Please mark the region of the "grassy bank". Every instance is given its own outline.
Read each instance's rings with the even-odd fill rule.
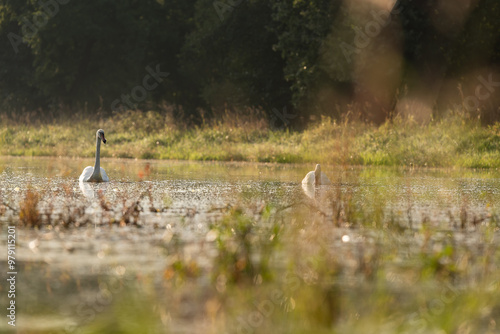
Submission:
[[[29,123],[3,118],[0,127],[0,155],[92,157],[95,151],[94,138],[96,129],[103,128],[109,141],[101,153],[104,157],[151,159],[168,159],[297,163],[312,163],[319,162],[352,165],[367,165],[496,168],[500,166],[500,124],[483,128],[476,122],[457,117],[432,122],[423,126],[408,120],[394,120],[379,127],[357,122],[339,122],[326,118],[310,126],[303,132],[271,130],[265,122],[228,117],[221,121],[190,129],[178,126],[170,117],[151,112],[145,113],[136,112],[105,119],[90,121],[83,118],[46,123]]]

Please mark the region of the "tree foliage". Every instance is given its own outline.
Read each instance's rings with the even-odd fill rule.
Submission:
[[[45,111],[61,110],[112,113],[114,102],[136,91],[148,94],[124,106],[142,109],[152,108],[161,103],[172,105],[177,115],[199,120],[200,114],[213,115],[230,110],[261,109],[272,115],[272,110],[299,109],[302,115],[317,113],[339,116],[339,110],[330,97],[320,108],[315,108],[315,101],[321,101],[321,95],[344,96],[335,103],[347,103],[359,95],[358,78],[361,66],[370,68],[373,45],[379,54],[384,52],[380,37],[394,39],[400,46],[404,72],[398,77],[397,92],[403,91],[404,87],[427,86],[426,80],[436,81],[462,77],[476,68],[498,69],[500,59],[499,4],[494,0],[480,0],[469,10],[460,12],[460,4],[446,4],[437,9],[432,1],[397,1],[398,13],[390,12],[392,24],[370,39],[371,45],[365,49],[352,46],[357,35],[372,18],[373,9],[367,5],[365,9],[343,0],[123,0],[93,0],[81,1],[59,0],[0,0],[0,107],[4,111],[40,110]],[[168,73],[154,89],[141,90],[145,78],[150,72],[149,68]],[[435,103],[446,104],[439,96]],[[493,107],[489,114],[493,115],[499,110]],[[396,100],[399,94],[395,91],[392,95]]]

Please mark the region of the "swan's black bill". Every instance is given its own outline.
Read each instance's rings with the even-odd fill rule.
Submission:
[[[106,144],[106,139],[103,139],[103,143]]]

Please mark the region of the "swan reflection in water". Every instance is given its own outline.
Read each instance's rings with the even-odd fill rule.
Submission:
[[[315,198],[315,186],[312,184],[302,183],[302,190],[304,191],[305,195],[314,200]]]
[[[309,184],[302,184],[301,186],[303,191],[305,195],[315,202],[318,203],[326,203],[326,202],[330,196],[331,198],[332,191],[332,187],[329,185],[316,186]]]
[[[99,191],[106,192],[108,185],[108,183],[97,183],[79,182],[79,186],[82,193],[86,198],[91,199],[97,198],[98,196]]]

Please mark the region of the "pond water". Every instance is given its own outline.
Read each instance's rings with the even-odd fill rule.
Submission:
[[[356,228],[356,224],[347,217],[341,225],[335,216],[338,199],[343,198],[342,211],[350,202],[366,214],[357,218],[363,225],[377,224],[375,217],[393,217],[402,228],[419,229],[428,224],[442,231],[473,231],[478,225],[490,223],[496,217],[500,195],[500,171],[450,170],[321,166],[333,182],[333,186],[323,186],[318,189],[303,189],[300,179],[315,166],[240,163],[122,160],[104,159],[101,164],[112,181],[105,184],[80,184],[77,179],[82,170],[94,162],[90,159],[1,157],[0,162],[0,252],[7,252],[7,226],[18,224],[27,189],[36,192],[40,228],[16,227],[17,313],[17,330],[74,332],[77,328],[91,324],[124,292],[128,282],[134,286],[146,279],[160,285],[179,252],[187,264],[193,257],[202,272],[210,273],[212,260],[217,254],[211,227],[235,207],[252,210],[266,204],[283,211],[285,223],[294,219],[294,207],[302,206],[314,216],[318,213],[342,235]],[[161,319],[175,333],[197,333],[205,324],[203,319],[193,324],[191,313],[204,312],[191,305],[178,311],[183,322],[170,313]],[[198,285],[212,285],[210,275],[201,276]],[[3,306],[7,303],[6,293],[2,290],[0,298]],[[2,320],[0,332],[12,329]],[[1,281],[6,280],[6,266],[2,265]]]

